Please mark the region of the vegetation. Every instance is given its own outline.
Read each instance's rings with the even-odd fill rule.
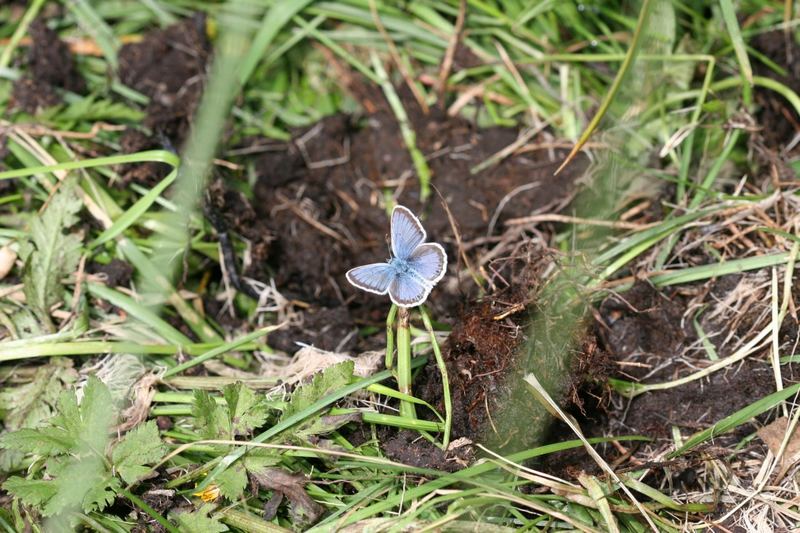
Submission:
[[[373,0],[252,2],[38,0],[0,3],[0,484],[0,528],[6,531],[92,531],[479,530],[675,531],[713,527],[798,528],[796,398],[798,202],[798,26],[794,4],[758,0],[599,2],[440,1],[388,2]],[[404,153],[408,168],[389,168],[393,176],[352,176],[371,183],[373,207],[386,212],[409,196],[426,212],[449,200],[421,124],[473,124],[476,128],[514,128],[516,140],[469,166],[469,176],[487,176],[487,188],[500,188],[500,165],[544,153],[555,160],[545,182],[580,182],[546,207],[519,217],[502,213],[518,194],[547,187],[531,178],[487,208],[480,236],[465,244],[457,227],[467,223],[447,208],[451,268],[439,291],[410,318],[385,301],[386,328],[365,295],[336,294],[337,306],[359,310],[357,343],[382,351],[303,348],[293,356],[279,347],[279,334],[298,330],[311,303],[286,295],[293,266],[257,255],[262,221],[288,209],[333,247],[351,241],[353,230],[299,197],[265,208],[257,190],[292,179],[291,157],[320,173],[341,164],[361,147],[342,144],[346,154],[311,157],[305,148],[326,118],[341,112],[397,128],[397,141],[385,154]],[[492,437],[450,432],[467,407],[455,400],[464,376],[453,337],[475,317],[516,290],[525,296],[482,317],[502,338],[486,337],[498,354],[509,345],[510,411],[487,409]],[[439,460],[409,464],[386,450],[397,434],[410,436],[407,448]],[[537,275],[500,281],[498,259],[518,260]],[[329,176],[305,184],[359,204]],[[346,346],[325,324],[310,333],[316,346]],[[289,154],[266,179],[258,155],[279,150]],[[677,422],[671,411],[691,403],[705,408],[688,423]],[[217,211],[213,198],[243,198]],[[643,398],[665,411],[661,419],[645,409]],[[325,249],[303,256],[326,263]],[[633,337],[631,354],[614,352]],[[638,412],[647,423],[628,422]]]

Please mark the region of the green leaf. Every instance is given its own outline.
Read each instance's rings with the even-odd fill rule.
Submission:
[[[165,453],[166,448],[162,443],[155,421],[151,420],[131,431],[115,446],[112,452],[112,462],[123,480],[130,485],[152,470],[149,466],[161,460]]]
[[[87,512],[100,510],[113,501],[114,493],[111,489],[112,480],[105,470],[102,460],[95,456],[89,456],[82,459],[76,459],[70,456],[48,462],[47,467],[48,474],[54,477],[55,493],[44,506],[42,513],[46,516],[53,516],[63,512],[80,508]]]
[[[108,100],[97,100],[95,95],[92,95],[76,100],[65,108],[61,109],[50,119],[57,123],[70,123],[74,121],[92,122],[101,121],[112,121],[116,122],[120,121],[139,122],[144,118],[144,113],[121,103]]]
[[[192,411],[195,418],[194,424],[200,431],[203,436],[207,438],[231,438],[230,423],[225,408],[216,404],[213,397],[206,391],[202,390],[196,390],[194,394],[194,401]]]
[[[264,396],[260,398],[249,388],[240,383],[235,383],[225,387],[223,393],[228,409],[233,435],[244,435],[249,433],[254,429],[263,426],[269,415],[269,407]]]
[[[216,482],[222,495],[231,501],[235,501],[242,495],[247,484],[247,477],[244,466],[240,463],[233,465],[219,476],[217,477]]]
[[[52,198],[42,214],[32,219],[30,227],[30,241],[20,248],[20,255],[25,261],[25,268],[23,276],[24,290],[27,302],[47,329],[53,330],[50,314],[50,308],[61,301],[63,296],[60,284],[62,278],[76,269],[80,256],[81,240],[76,234],[65,234],[64,231],[74,225],[78,220],[77,214],[83,204],[70,184],[65,183]]]
[[[8,433],[0,436],[0,448],[19,451],[25,453],[49,456],[68,453],[76,447],[77,441],[75,437],[63,429],[54,427],[34,429],[27,428]]]
[[[208,515],[213,509],[213,505],[206,504],[196,511],[192,512],[186,512],[172,513],[171,518],[177,522],[181,531],[190,531],[194,533],[221,533],[229,529],[217,519]]]
[[[2,488],[25,504],[30,506],[39,507],[55,495],[58,489],[53,481],[37,480],[31,480],[22,478],[18,476],[12,476],[3,483]]]
[[[314,403],[334,390],[341,389],[348,385],[353,375],[354,363],[351,361],[346,361],[329,367],[319,373],[315,374],[311,382],[296,389],[293,393],[289,403],[283,412],[280,421],[284,420],[314,404]]]
[[[88,380],[80,406],[81,424],[81,436],[91,450],[102,453],[108,441],[108,432],[115,414],[115,409],[109,389],[105,384],[92,375]]]
[[[45,365],[38,367],[30,382],[16,387],[10,387],[0,392],[0,411],[5,411],[3,419],[6,429],[13,430],[40,426],[43,421],[49,419],[53,416],[59,396],[66,385],[74,383],[77,377],[77,373],[72,366],[71,361],[66,358],[58,358]]]
[[[254,473],[260,473],[271,467],[278,465],[282,458],[280,453],[276,450],[265,448],[253,448],[243,457],[242,462],[247,472]]]

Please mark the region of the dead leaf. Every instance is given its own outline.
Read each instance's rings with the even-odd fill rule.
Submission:
[[[789,421],[787,417],[781,417],[768,425],[761,428],[757,431],[758,436],[763,440],[772,454],[777,456],[784,440],[788,429]],[[790,468],[800,460],[800,432],[796,426],[779,460],[779,467],[777,475],[777,480],[782,479],[788,470]]]
[[[277,511],[277,507],[284,496],[289,499],[291,520],[296,523],[312,524],[320,518],[324,509],[305,492],[304,485],[308,482],[304,474],[293,474],[278,468],[270,468],[259,472],[250,472],[251,477],[262,487],[275,493],[272,500],[266,505],[265,512],[272,512]]]
[[[347,361],[354,361],[354,375],[361,377],[367,377],[376,372],[380,363],[386,354],[381,351],[368,351],[354,357],[344,353],[331,352],[320,350],[312,346],[305,346],[294,355],[289,363],[283,366],[271,366],[267,368],[262,368],[262,375],[274,376],[289,384],[295,384],[303,381],[314,374],[334,365]]]
[[[4,279],[7,276],[14,266],[17,256],[16,252],[11,249],[8,245],[4,245],[6,246],[0,247],[0,280]]]

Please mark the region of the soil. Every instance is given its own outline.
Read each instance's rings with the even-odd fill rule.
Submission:
[[[154,133],[163,135],[179,147],[188,135],[190,121],[199,102],[206,76],[206,67],[210,54],[210,44],[207,37],[205,15],[198,14],[169,27],[147,33],[141,42],[125,44],[119,52],[119,74],[121,81],[149,98],[144,125]]]
[[[378,323],[385,314],[387,302],[358,292],[344,281],[344,272],[357,265],[387,259],[387,216],[383,206],[383,185],[396,184],[402,189],[396,200],[422,215],[429,239],[446,244],[452,265],[458,263],[455,235],[438,195],[426,203],[420,201],[418,182],[394,116],[372,104],[378,111],[362,117],[340,115],[329,117],[306,131],[299,132],[285,150],[265,152],[257,158],[256,209],[274,235],[267,267],[285,297],[321,307],[349,306],[357,323]],[[502,229],[504,220],[567,203],[588,163],[583,157],[555,179],[552,175],[565,153],[557,150],[550,160],[546,151],[530,152],[504,160],[495,166],[472,175],[468,170],[517,140],[520,131],[506,128],[479,130],[465,120],[434,114],[424,116],[409,99],[403,99],[417,134],[417,147],[428,156],[433,185],[449,207],[462,241],[468,246],[493,232],[486,230],[503,198],[512,193],[496,220],[495,229]],[[429,300],[439,318],[453,317],[472,290],[468,283],[436,289]]]
[[[771,178],[768,183],[793,181],[797,179],[797,175],[788,162],[800,153],[800,144],[797,137],[800,133],[800,116],[795,108],[784,98],[772,90],[757,86],[754,92],[755,100],[759,107],[755,117],[757,124],[761,126],[759,134],[752,136],[751,142],[754,146],[758,162],[768,170],[762,174]],[[771,78],[784,85],[796,94],[800,93],[800,46],[790,33],[785,33],[780,29],[771,32],[760,34],[752,41],[753,47],[784,70],[778,73],[761,61],[755,61],[753,65],[753,74]]]
[[[121,138],[122,153],[132,153],[152,149],[166,149],[176,151],[182,146],[189,133],[190,123],[201,97],[211,52],[211,48],[206,31],[206,20],[204,15],[198,14],[169,27],[147,33],[140,42],[123,45],[119,53],[119,76],[123,83],[145,95],[150,99],[143,124],[147,131],[130,127]],[[122,166],[119,170],[121,187],[133,181],[151,187],[169,173],[169,166],[161,163],[149,162]]]
[[[790,33],[779,30],[760,34],[753,41],[753,47],[776,64],[780,66],[786,71],[780,74],[760,61],[756,61],[753,66],[754,74],[771,78],[786,86],[796,93],[800,93],[800,46]],[[755,118],[763,127],[762,134],[768,146],[781,150],[800,132],[800,115],[789,102],[775,92],[765,88],[757,88],[755,92],[756,102],[761,106]],[[791,152],[797,153],[798,145]]]
[[[26,112],[33,114],[45,108],[60,104],[62,100],[60,91],[65,90],[78,93],[85,91],[85,82],[76,68],[74,60],[67,44],[60,39],[55,31],[49,28],[44,20],[37,19],[30,26],[28,30],[32,40],[23,68],[26,74],[14,83],[11,98],[10,107],[20,109]]]

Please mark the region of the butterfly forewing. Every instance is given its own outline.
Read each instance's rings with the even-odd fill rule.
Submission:
[[[440,280],[444,275],[446,269],[447,261],[446,254],[442,246],[436,243],[425,243],[418,246],[407,260],[410,267],[423,278],[430,283],[434,284]]]
[[[430,290],[420,279],[408,273],[404,273],[395,277],[390,284],[389,293],[392,302],[402,307],[412,307],[423,303],[427,297]]]
[[[392,265],[385,263],[375,263],[354,268],[346,273],[346,277],[351,284],[366,291],[378,294],[384,294],[388,291],[393,280],[396,276],[396,270]]]
[[[414,214],[408,209],[402,206],[396,206],[392,212],[391,225],[391,245],[394,256],[403,259],[408,259],[417,247],[425,241],[426,234],[420,222]]]

